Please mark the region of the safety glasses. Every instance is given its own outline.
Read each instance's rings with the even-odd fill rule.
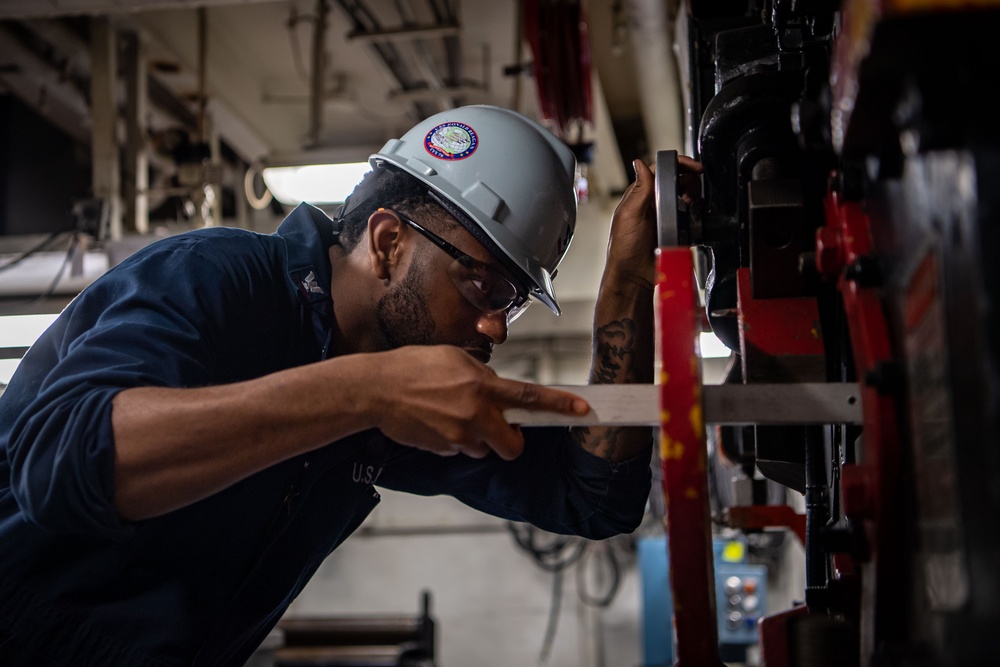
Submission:
[[[440,237],[396,211],[396,215],[425,238],[456,260],[449,265],[448,272],[461,294],[473,305],[480,310],[487,313],[505,313],[506,319],[508,325],[521,315],[531,302],[527,297],[521,293],[512,282],[490,267],[468,255]]]

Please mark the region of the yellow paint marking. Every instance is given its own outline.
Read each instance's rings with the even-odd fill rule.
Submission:
[[[695,434],[700,436],[704,431],[704,426],[701,406],[700,401],[692,405],[689,415],[689,419],[693,430]]]
[[[669,437],[665,431],[661,430],[660,445],[660,454],[661,460],[669,460],[669,453],[671,449],[671,442]]]
[[[661,430],[661,459],[665,461],[672,460],[680,460],[684,453],[684,446],[682,442],[671,439],[667,433]]]

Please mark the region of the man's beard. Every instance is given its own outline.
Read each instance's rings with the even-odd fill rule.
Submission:
[[[479,350],[488,357],[492,354],[493,344],[481,337],[474,336],[466,339],[443,339],[439,333],[425,298],[425,266],[412,267],[405,278],[376,302],[377,331],[375,343],[378,351],[385,351],[409,345],[431,345],[448,344],[468,350]]]
[[[434,341],[435,325],[422,291],[422,280],[415,274],[423,272],[412,267],[404,279],[379,299],[376,305],[376,314],[378,327],[376,344],[380,350],[387,350],[409,345],[430,345],[439,341]]]

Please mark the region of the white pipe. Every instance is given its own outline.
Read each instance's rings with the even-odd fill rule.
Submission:
[[[660,150],[672,149],[683,150],[683,119],[678,71],[672,47],[672,28],[667,11],[667,3],[663,0],[633,0],[631,23],[632,46],[634,51],[640,102],[651,158]]]

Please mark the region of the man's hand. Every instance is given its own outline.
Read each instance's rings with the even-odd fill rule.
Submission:
[[[655,276],[655,258],[654,253],[657,243],[657,223],[655,209],[655,164],[648,166],[638,159],[632,162],[637,178],[626,190],[613,215],[606,271],[614,273],[613,278],[652,288]],[[678,194],[688,205],[700,196],[701,188],[699,176],[703,169],[700,163],[687,156],[678,156]]]
[[[461,453],[479,459],[494,451],[504,460],[512,460],[522,453],[525,441],[519,427],[506,422],[502,411],[513,407],[578,415],[586,414],[590,408],[584,400],[571,394],[534,384],[499,378],[495,372],[460,349],[448,346],[406,347],[380,354],[381,363],[377,381],[390,393],[376,426],[393,441],[445,456]]]

